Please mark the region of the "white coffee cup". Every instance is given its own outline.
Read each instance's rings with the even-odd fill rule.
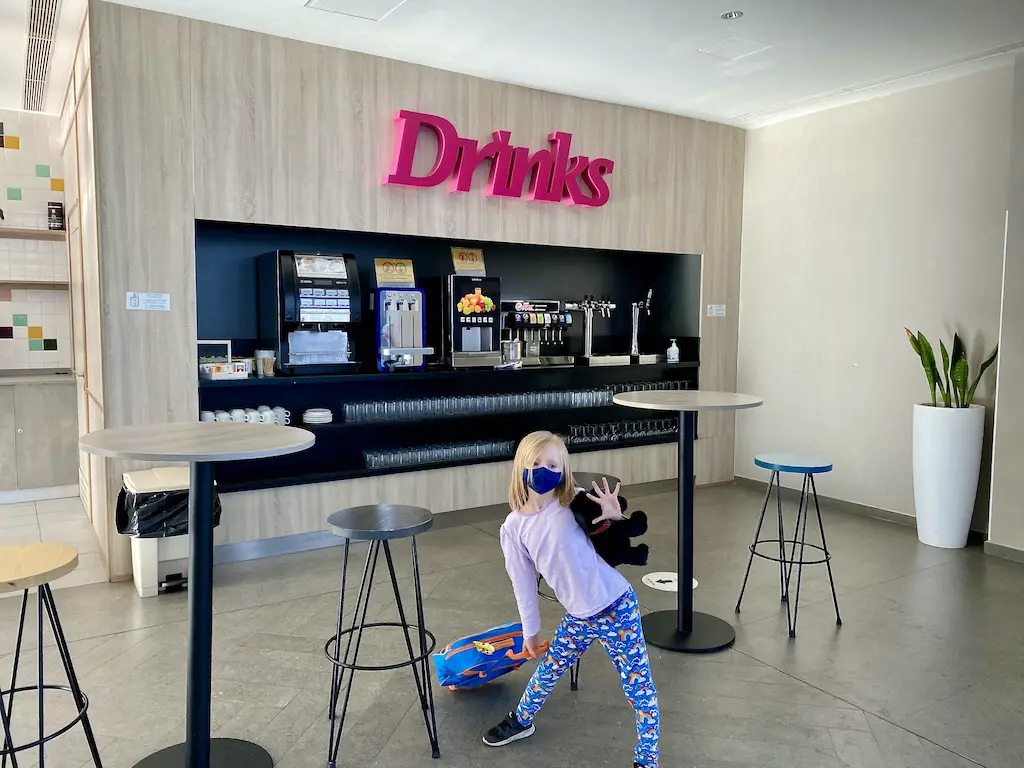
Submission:
[[[246,421],[249,423],[261,423],[262,419],[260,413],[254,409],[246,409]]]
[[[231,420],[237,423],[243,423],[247,421],[246,415],[246,411],[240,408],[236,408],[230,412]]]
[[[261,414],[272,410],[269,406],[265,405],[260,405],[256,410],[261,413]]]
[[[231,422],[232,418],[231,414],[226,411],[220,410],[215,412],[216,422]]]
[[[291,415],[290,411],[281,406],[277,406],[272,410],[279,416],[286,416],[286,417]]]
[[[290,424],[290,420],[289,416],[276,414],[277,424],[284,426]]]
[[[267,424],[277,424],[277,419],[276,414],[272,410],[268,409],[261,412],[260,416],[262,423]]]
[[[202,422],[213,422],[217,421],[215,412],[209,411],[202,411],[200,417]]]

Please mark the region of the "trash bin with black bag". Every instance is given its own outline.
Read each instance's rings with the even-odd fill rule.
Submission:
[[[189,467],[162,467],[123,473],[123,489],[119,492],[115,520],[118,532],[132,537],[133,576],[137,589],[141,597],[151,597],[164,592],[179,590],[187,585],[189,501]],[[215,493],[214,526],[220,525],[221,501]]]

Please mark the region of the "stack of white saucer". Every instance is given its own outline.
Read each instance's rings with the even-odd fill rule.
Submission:
[[[304,423],[313,425],[322,424],[327,424],[333,422],[333,415],[330,409],[324,408],[313,408],[305,411],[302,418]]]

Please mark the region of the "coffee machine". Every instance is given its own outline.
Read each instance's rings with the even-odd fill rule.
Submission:
[[[522,365],[527,366],[538,366],[573,365],[576,359],[568,353],[569,343],[568,331],[573,327],[573,316],[558,300],[536,300],[518,299],[501,301],[501,305],[504,324],[503,337],[505,341],[519,341],[522,349]]]
[[[501,347],[500,278],[452,274],[445,279],[443,310],[443,353],[446,362],[453,368],[496,367],[502,363]]]
[[[287,375],[349,372],[357,368],[352,342],[361,317],[361,296],[356,261],[353,255],[334,255],[280,250],[261,255],[258,261],[259,325],[261,345],[275,351],[278,368]]]

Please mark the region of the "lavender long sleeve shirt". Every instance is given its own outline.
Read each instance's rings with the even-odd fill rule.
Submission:
[[[514,590],[525,635],[529,637],[539,633],[541,626],[537,590],[536,572],[542,576],[568,613],[578,618],[588,618],[599,613],[620,598],[630,587],[629,582],[597,554],[590,540],[576,521],[571,511],[553,501],[534,515],[511,511],[500,530],[500,540],[508,573]]]

